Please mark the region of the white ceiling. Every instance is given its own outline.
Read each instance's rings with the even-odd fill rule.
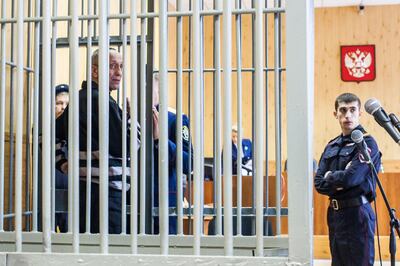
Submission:
[[[328,7],[351,6],[356,6],[362,4],[366,6],[369,5],[385,5],[400,4],[400,0],[314,0],[314,7]],[[213,8],[214,0],[204,0],[204,9],[208,10]],[[242,0],[242,8],[251,8],[251,0]],[[183,9],[188,11],[189,7],[189,0],[180,0],[183,1]],[[171,6],[176,6],[176,0],[168,0]],[[274,0],[268,0],[268,6],[272,7],[274,4]],[[283,6],[286,1],[298,1],[296,0],[282,0]],[[236,1],[232,0],[231,2],[233,6]]]

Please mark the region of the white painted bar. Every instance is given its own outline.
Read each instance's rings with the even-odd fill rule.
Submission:
[[[314,106],[314,9],[312,0],[305,0],[301,1],[286,1],[286,53],[287,75],[287,132],[288,162],[288,203],[290,216],[288,220],[289,240],[289,261],[293,264],[313,264],[313,210],[312,206],[313,190],[313,170],[312,166],[313,148],[313,132],[314,126],[313,122]]]
[[[138,196],[138,147],[137,143],[138,131],[137,125],[138,115],[137,111],[138,97],[137,59],[137,20],[136,1],[134,0],[130,0],[131,13],[130,21],[131,39],[130,47],[131,59],[130,57],[131,64],[130,68],[131,80],[131,106],[130,111],[131,123],[130,156],[131,160],[130,164],[131,174],[130,172],[131,180],[131,200],[130,198],[131,206],[131,215],[130,219],[131,229],[131,254],[138,254],[138,237],[137,233],[138,223],[138,202],[137,204]]]
[[[35,34],[34,49],[34,74],[33,115],[33,131],[32,140],[33,144],[32,154],[33,152],[32,161],[32,231],[36,232],[38,229],[38,169],[39,165],[38,154],[39,147],[38,143],[39,121],[39,82],[40,52],[39,50],[40,46],[40,23],[36,21],[35,25],[34,36]],[[35,13],[37,17],[40,13],[40,6],[41,0],[36,1]]]
[[[15,149],[15,236],[16,252],[22,252],[22,158],[23,148],[22,144],[23,140],[23,113],[24,101],[23,92],[24,88],[23,67],[24,51],[23,53],[24,43],[24,31],[23,18],[24,4],[23,0],[18,0],[16,9],[17,11],[16,15],[17,17],[16,30],[17,34],[15,35],[17,48],[16,61],[16,80],[15,78],[16,86],[16,98],[15,102],[16,114],[15,121],[16,119],[16,135],[15,140],[16,144]]]
[[[168,75],[167,71],[168,65],[168,32],[167,7],[168,3],[163,0],[159,0],[159,75],[160,79],[159,92],[160,97],[159,110],[159,132],[160,136],[159,143],[159,162],[154,162],[159,164],[159,214],[160,236],[160,246],[162,255],[168,255],[168,242],[169,220],[168,209],[169,203],[168,190],[169,172],[168,166],[169,162],[168,157]]]
[[[127,170],[126,166],[127,158],[127,100],[127,68],[123,67],[122,72],[122,112],[122,159],[122,197],[121,204],[122,202],[121,211],[122,215],[121,219],[122,227],[121,233],[126,235],[127,229],[127,219],[126,215],[127,211],[126,209],[127,195]],[[126,19],[122,19],[122,57],[124,66],[127,61],[127,38]],[[127,12],[126,1],[124,0],[122,2],[122,9],[125,14]]]
[[[1,53],[0,60],[0,92],[0,232],[4,230],[4,176],[5,172],[4,165],[5,156],[4,152],[5,136],[5,95],[6,67],[6,31],[5,24],[1,24],[1,40],[0,55]],[[6,1],[2,1],[2,10],[1,17],[3,20],[6,16]]]
[[[69,118],[68,125],[69,125],[68,132],[68,138],[71,142],[72,145],[68,145],[68,160],[71,164],[71,168],[68,172],[72,184],[69,188],[73,191],[72,206],[72,223],[73,245],[73,253],[79,253],[79,194],[79,126],[77,126],[79,123],[79,70],[78,66],[80,65],[79,58],[79,25],[78,14],[79,16],[78,8],[79,0],[70,0],[69,4],[70,4],[69,10],[70,10],[71,21],[69,25],[70,66],[69,79],[70,84],[69,95],[70,99],[69,106],[70,106],[68,120]]]
[[[146,148],[146,130],[146,99],[142,96],[146,94],[146,77],[147,47],[146,38],[147,26],[147,22],[146,18],[141,18],[140,53],[140,114],[141,136],[140,163],[140,234],[144,235],[145,233],[146,202]],[[147,0],[141,0],[141,13],[146,13],[147,9]]]
[[[233,233],[232,198],[232,145],[231,141],[232,119],[232,76],[231,78],[232,70],[232,49],[231,45],[225,45],[232,43],[232,4],[228,1],[224,1],[223,10],[223,41],[224,47],[222,55],[223,65],[224,73],[223,71],[224,82],[223,95],[224,93],[223,106],[224,110],[223,117],[223,167],[224,171],[223,175],[224,181],[224,222],[225,256],[233,256]]]
[[[241,64],[242,64],[241,58],[242,54],[241,35],[241,15],[235,15],[236,35],[236,47],[237,77],[237,234],[240,235],[242,234],[242,214],[241,216],[242,208],[242,146],[242,138],[243,133],[242,120],[242,68]],[[235,5],[236,9],[240,9],[240,1],[236,0]]]
[[[255,31],[254,29],[255,36],[253,37],[255,40],[255,91],[255,121],[254,160],[253,168],[254,168],[253,176],[256,180],[256,256],[263,256],[264,249],[263,246],[263,187],[264,171],[263,167],[264,161],[264,119],[264,95],[263,72],[264,49],[263,42],[263,13],[262,11],[263,5],[262,1],[255,1],[255,7],[256,11],[255,16]]]
[[[99,0],[99,73],[103,73],[99,77],[99,138],[100,160],[100,187],[99,191],[100,203],[100,211],[99,215],[100,221],[101,253],[106,254],[108,253],[108,198],[109,179],[108,174],[108,170],[109,138],[108,134],[109,130],[109,76],[105,73],[109,73],[109,33],[108,28],[109,24],[108,19],[108,15],[109,11],[108,6],[108,1],[104,0]]]
[[[176,55],[177,53],[176,62],[177,69],[176,80],[177,87],[176,92],[176,108],[177,112],[176,123],[176,147],[177,157],[176,162],[177,184],[177,234],[182,236],[183,232],[183,178],[182,180],[183,175],[182,150],[183,150],[182,143],[182,113],[183,115],[182,106],[182,87],[183,79],[182,64],[183,50],[182,17],[177,17],[176,44]],[[182,0],[177,0],[177,10],[181,12],[183,5]],[[191,178],[189,174],[187,178]]]
[[[43,34],[42,43],[42,143],[43,147],[50,147],[51,143],[51,122],[48,118],[48,114],[55,111],[51,107],[51,38],[51,0],[43,0],[42,10],[43,14],[42,29]],[[42,219],[43,251],[50,254],[51,250],[51,193],[50,189],[51,167],[48,162],[51,160],[51,154],[49,149],[45,148],[42,151]]]
[[[51,145],[51,226],[52,232],[56,232],[55,223],[55,204],[56,200],[55,189],[56,188],[55,181],[56,180],[55,173],[55,161],[56,155],[55,151],[56,133],[55,127],[56,123],[55,122],[56,118],[55,116],[55,112],[51,112],[50,116],[51,118],[51,134],[52,138]],[[56,61],[57,63],[56,56],[57,58],[56,50],[57,28],[57,22],[52,20],[52,36],[55,36],[51,40],[51,89],[51,108],[55,111],[55,98],[56,92],[55,94],[57,66]],[[53,12],[52,16],[54,17],[57,16],[58,0],[54,0],[52,6]],[[72,203],[72,191],[70,188],[71,194],[71,205]],[[72,215],[67,216],[72,219]]]
[[[86,56],[87,67],[86,65],[87,73],[86,72],[87,87],[87,136],[86,143],[87,147],[86,176],[86,209],[85,230],[88,235],[90,232],[91,214],[91,184],[92,186],[91,177],[92,174],[91,167],[92,136],[92,72],[92,45],[93,25],[93,21],[88,19],[87,26],[88,38]],[[88,15],[94,14],[92,3],[92,1],[88,1]]]
[[[193,3],[192,29],[193,65],[193,89],[194,93],[193,97],[194,101],[194,122],[193,120],[194,135],[193,139],[194,151],[193,155],[194,157],[194,187],[193,191],[194,201],[194,215],[193,234],[194,238],[193,249],[194,255],[200,255],[200,241],[202,229],[201,226],[201,194],[200,179],[202,179],[201,172],[201,160],[203,159],[201,156],[201,129],[202,131],[200,120],[201,105],[199,100],[201,96],[201,69],[200,46],[200,38],[201,34],[200,29],[200,0],[194,0]]]
[[[216,184],[215,187],[216,191],[215,193],[216,197],[215,200],[216,214],[215,229],[216,235],[222,235],[222,166],[221,158],[220,154],[222,145],[221,142],[221,123],[222,119],[221,114],[221,48],[221,15],[217,15],[215,18],[214,29],[214,56],[215,78],[215,84],[214,82],[215,90],[214,98],[215,104],[215,115],[214,120],[216,120],[214,124],[215,126],[214,131],[215,145],[214,149],[215,175],[215,180]],[[214,6],[217,11],[222,9],[222,0],[215,0]]]
[[[276,170],[275,174],[276,182],[276,213],[276,235],[281,235],[281,182],[282,170],[281,166],[282,158],[282,154],[281,150],[282,146],[281,121],[282,121],[281,114],[281,97],[282,99],[281,85],[280,64],[281,60],[280,55],[281,55],[280,32],[280,14],[275,12],[274,17],[274,76],[275,98],[275,162]],[[279,7],[279,0],[274,1],[275,8]]]

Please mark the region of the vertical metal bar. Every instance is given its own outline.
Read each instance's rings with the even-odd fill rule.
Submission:
[[[265,146],[265,185],[264,185],[266,193],[265,202],[265,206],[264,206],[268,211],[269,203],[269,199],[268,195],[269,189],[269,179],[268,172],[269,174],[268,145],[268,114],[266,114],[265,117],[265,123],[266,127],[265,134],[265,141],[266,139]],[[264,34],[265,38],[264,38],[266,50],[265,48],[265,60],[266,66],[264,67],[268,68],[268,48],[267,50],[268,44],[268,14],[267,16],[266,14],[264,26],[265,24],[265,31],[266,33]],[[269,72],[265,71],[265,102],[267,107],[265,108],[268,108],[268,98],[269,100],[268,91],[268,73]],[[266,230],[265,234],[269,235],[273,232],[269,232],[269,225],[268,227],[269,220],[268,222],[269,217],[267,216],[265,220],[265,222],[267,225],[265,229]],[[265,0],[265,6],[267,9],[268,5],[268,0]]]
[[[263,97],[264,90],[263,81],[263,59],[264,61],[263,53],[264,49],[263,44],[263,14],[262,10],[263,6],[262,1],[255,1],[255,7],[256,11],[255,16],[255,36],[252,37],[255,39],[255,114],[255,139],[254,143],[255,149],[254,157],[255,161],[256,195],[256,256],[263,256],[263,196],[263,174],[264,141],[263,130],[264,126],[263,115],[264,110]]]
[[[202,228],[201,227],[201,201],[200,197],[201,189],[200,185],[201,185],[200,179],[202,178],[201,173],[201,132],[201,104],[199,100],[201,96],[201,69],[200,46],[200,38],[201,34],[200,29],[200,0],[194,0],[193,5],[193,14],[192,18],[193,36],[192,42],[193,48],[193,55],[194,93],[194,115],[194,137],[194,203],[194,228],[193,232],[194,238],[193,251],[194,249],[194,255],[200,255],[200,241]]]
[[[289,260],[297,264],[312,264],[313,260],[313,218],[312,214],[313,180],[309,177],[313,176],[312,160],[313,154],[313,133],[314,125],[313,121],[314,107],[314,0],[306,1],[286,1],[286,53],[287,75],[287,111],[288,167],[288,189],[289,221],[288,225],[289,237]]]
[[[99,192],[100,198],[100,227],[101,249],[101,253],[108,254],[108,182],[108,157],[109,151],[108,147],[109,143],[109,138],[108,134],[109,130],[109,99],[108,90],[104,89],[99,89],[99,117],[100,161],[100,188]],[[109,72],[109,44],[108,42],[109,38],[108,24],[108,5],[106,0],[100,0],[99,3],[99,73],[103,73],[99,77],[99,88],[109,88],[109,78],[107,74],[103,74]]]
[[[223,103],[224,109],[223,123],[224,127],[223,138],[223,146],[224,154],[223,152],[224,185],[224,244],[225,256],[233,256],[233,233],[232,210],[232,147],[231,140],[232,118],[231,109],[232,111],[232,93],[231,89],[232,85],[232,80],[231,76],[232,70],[232,49],[231,45],[232,39],[232,6],[230,1],[224,1],[223,10],[223,43],[226,44],[223,53],[224,86],[224,99]]]
[[[122,70],[122,94],[123,100],[122,98],[123,107],[122,105],[123,110],[122,121],[123,119],[122,126],[122,159],[123,157],[122,166],[122,204],[121,208],[122,218],[122,228],[121,232],[126,235],[126,206],[127,198],[126,200],[127,190],[127,171],[126,167],[127,157],[127,75],[127,71],[125,66]],[[126,19],[122,19],[122,51],[123,63],[127,62],[127,44],[126,23]],[[122,10],[124,14],[127,12],[126,5],[126,1],[124,0],[122,2]]]
[[[52,123],[51,124],[51,134],[52,138],[51,147],[51,227],[54,232],[56,230],[55,225],[55,187],[56,189],[55,180],[55,143],[56,139],[55,128],[55,122],[56,118],[55,116],[55,112],[53,111],[50,115]],[[56,49],[57,35],[57,22],[53,20],[52,25],[51,53],[51,88],[51,109],[55,111],[55,92],[57,69],[56,59],[57,55]],[[53,0],[53,17],[57,16],[58,4],[58,0]],[[69,199],[72,205],[73,193],[72,189],[69,189],[70,196]],[[71,214],[67,216],[71,221],[68,225],[70,229],[72,225],[72,215]],[[71,188],[71,186],[68,187]]]
[[[252,104],[251,108],[252,112],[252,139],[254,140],[255,138],[255,86],[256,88],[255,81],[255,72],[252,72],[252,77],[251,75],[252,83]],[[252,214],[255,215],[256,209],[256,189],[255,166],[254,160],[255,156],[255,149],[252,150],[253,166],[252,189]],[[256,223],[256,217],[252,216],[251,219],[251,235],[255,235]],[[255,14],[252,14],[252,21],[251,26],[252,34],[251,36],[254,41],[255,37]],[[252,44],[252,67],[255,68],[255,59],[256,55],[255,50],[255,42],[253,41]],[[255,6],[255,0],[251,0],[251,6],[254,10]],[[255,144],[253,140],[253,145],[256,145]]]
[[[201,232],[203,233],[204,228],[203,224],[204,200],[204,146],[204,90],[204,17],[200,16],[200,60],[201,64],[200,68],[201,68],[200,91],[200,104],[201,108],[200,113],[200,129],[201,127],[200,136],[200,157],[202,158],[200,162],[200,200],[200,204],[201,208],[200,215],[201,218],[200,223]],[[200,4],[200,10],[204,10],[204,0],[202,0]]]
[[[98,2],[97,0],[93,0],[94,9],[93,12],[95,15],[98,15]],[[97,23],[94,23],[93,35],[94,37],[97,36]],[[92,0],[88,0],[90,1]]]
[[[23,22],[24,14],[24,4],[23,0],[17,0],[17,13],[16,20],[17,18],[16,28],[17,32],[16,37],[17,50],[16,63],[16,142],[15,165],[16,169],[15,174],[15,230],[16,252],[22,252],[22,158],[23,148],[22,144],[23,140],[23,118],[24,96],[23,90],[24,86],[23,69],[23,62],[24,54],[23,50],[24,28]]]
[[[42,152],[42,206],[43,244],[44,253],[51,253],[51,222],[50,211],[51,213],[50,204],[50,187],[51,167],[48,162],[51,160],[51,154],[49,148],[51,144],[51,121],[47,118],[49,113],[54,112],[54,109],[51,109],[51,57],[50,42],[51,38],[50,34],[51,30],[51,0],[43,0],[42,12],[43,12],[42,30],[43,34],[42,43],[42,87],[42,144],[44,148]]]
[[[159,71],[160,83],[159,92],[160,96],[159,113],[159,131],[160,135],[159,144],[159,203],[160,242],[161,255],[168,255],[168,241],[169,215],[168,208],[169,204],[168,193],[168,173],[169,175],[168,166],[168,72],[168,37],[167,32],[168,28],[167,7],[167,2],[163,0],[159,0],[159,49],[160,53],[159,58]]]
[[[93,25],[93,21],[89,19],[87,22],[87,34],[88,38],[86,55],[87,57],[87,94],[87,137],[86,141],[87,147],[86,153],[87,155],[86,168],[87,166],[86,177],[86,215],[85,222],[86,220],[85,229],[86,233],[90,233],[91,215],[91,177],[92,173],[91,168],[92,141],[92,72],[92,43]],[[94,14],[92,3],[90,0],[88,2],[88,15]]]
[[[25,209],[27,213],[30,209],[30,203],[31,191],[29,187],[30,185],[30,160],[31,148],[30,144],[31,132],[31,109],[32,105],[31,98],[31,73],[27,72],[26,78],[27,90],[26,88],[27,96],[26,94],[27,104],[26,117],[25,146],[26,150],[25,151],[25,193],[24,191],[25,197]],[[31,43],[31,22],[28,22],[27,27],[27,38],[26,43],[28,48],[26,52],[27,53],[26,60],[26,66],[31,68],[31,49],[29,48]],[[25,215],[25,227],[27,231],[30,231],[30,215]],[[32,1],[30,0],[28,2],[28,17],[32,17]]]
[[[193,212],[193,203],[192,205],[193,200],[192,199],[193,195],[192,187],[193,187],[192,183],[192,179],[191,176],[188,180],[188,200],[189,204],[188,219],[188,224],[189,230],[188,234],[191,235],[193,232],[192,228],[193,220],[192,222]],[[192,52],[192,43],[191,45],[192,37],[192,21],[189,17],[188,22],[188,48],[188,67],[192,66],[191,58]],[[192,117],[191,112],[191,96],[192,92],[191,81],[191,72],[189,72],[188,75],[188,115],[190,118]],[[189,161],[189,173],[192,173],[193,167],[192,163],[193,162]],[[189,6],[188,10],[192,10],[192,0],[189,0]],[[193,150],[189,149],[189,158],[192,158],[192,151]],[[190,138],[189,141],[189,145],[191,148],[192,144],[192,138]],[[190,127],[189,132],[191,136],[192,130]]]
[[[71,171],[69,171],[69,177],[72,182],[72,190],[74,194],[72,202],[72,217],[73,249],[74,253],[79,253],[79,177],[79,127],[75,125],[79,120],[79,70],[78,66],[80,65],[79,60],[79,22],[78,18],[79,14],[78,9],[79,0],[72,0],[69,2],[70,6],[70,11],[71,21],[69,25],[70,63],[70,88],[69,92],[70,96],[70,109],[72,112],[69,116],[69,135],[68,139],[71,140],[72,145],[68,146],[69,154],[68,161],[72,163]],[[105,72],[100,72],[101,73],[107,73]]]
[[[32,200],[32,231],[36,232],[38,229],[38,168],[39,164],[38,155],[38,146],[39,118],[39,87],[40,57],[39,51],[40,45],[40,22],[35,22],[35,31],[34,54],[34,84],[33,117],[33,159],[32,163],[33,167],[32,172],[33,175],[32,180],[32,193],[33,191]],[[35,8],[35,15],[40,17],[41,4],[40,6],[41,1],[37,0]]]
[[[236,34],[236,50],[237,72],[237,234],[241,236],[242,230],[242,217],[241,213],[242,209],[242,166],[242,133],[243,135],[242,128],[242,82],[241,49],[242,49],[241,42],[241,15],[239,14],[235,16]],[[240,1],[236,0],[235,5],[237,9],[241,8]]]
[[[79,37],[83,38],[84,24],[83,20],[82,22],[81,20],[80,25],[81,23],[80,27],[81,25],[80,30],[80,35]],[[81,15],[84,15],[84,4],[85,0],[81,0]]]
[[[216,235],[222,235],[222,179],[221,172],[222,174],[221,163],[221,120],[222,122],[221,115],[221,39],[220,35],[221,29],[221,16],[217,14],[214,18],[214,65],[215,69],[214,90],[214,164],[215,168],[214,170],[215,198],[216,216],[215,229]],[[217,0],[213,3],[216,10],[222,10],[222,0]]]
[[[144,96],[146,93],[146,64],[147,60],[146,53],[147,50],[146,37],[147,19],[142,17],[141,22],[140,51],[140,112],[141,136],[140,159],[140,234],[146,234],[146,168],[146,149],[147,151],[146,142],[147,142],[146,137],[147,136],[146,131],[146,100]],[[147,9],[147,1],[143,0],[141,2],[141,13],[145,13]]]
[[[8,195],[9,199],[8,206],[8,212],[9,214],[13,213],[14,198],[12,193],[9,192],[14,191],[14,181],[15,183],[14,174],[14,159],[15,155],[14,144],[14,105],[12,104],[14,101],[14,66],[11,66],[10,73],[10,91],[9,122],[9,148],[10,152],[9,159],[9,191]],[[14,63],[14,46],[15,48],[14,30],[15,26],[13,22],[11,25],[11,34],[10,38],[11,42],[10,49],[10,55],[11,53],[10,61]],[[11,1],[11,17],[15,17],[15,1]],[[13,227],[12,218],[8,219],[8,229],[12,231]]]
[[[130,23],[131,35],[130,33],[131,57],[130,59],[131,63],[131,106],[130,110],[131,124],[130,144],[131,172],[130,174],[131,178],[131,216],[131,250],[132,254],[137,254],[137,247],[138,241],[137,236],[138,220],[138,201],[137,203],[138,195],[138,140],[137,142],[138,133],[137,122],[138,118],[137,107],[138,99],[137,60],[137,21],[136,0],[131,0],[130,5],[131,9],[130,14]]]
[[[176,40],[177,52],[176,50],[177,56],[176,61],[177,69],[176,82],[177,86],[176,99],[177,116],[176,129],[177,159],[176,165],[177,179],[177,233],[182,236],[183,233],[183,211],[182,207],[183,199],[183,185],[182,178],[183,174],[182,153],[182,112],[182,81],[183,77],[182,66],[183,41],[182,40],[183,36],[182,31],[182,16],[177,16],[177,35]],[[182,0],[177,0],[177,10],[182,12]],[[190,175],[187,177],[190,178]]]
[[[153,60],[154,22],[154,18],[149,18],[147,25],[147,31],[145,36],[143,36],[143,40],[147,40],[146,49],[147,49],[146,60],[146,76],[145,74],[146,80],[145,86],[146,90],[144,96],[146,104],[145,106],[146,128],[148,129],[145,133],[145,138],[147,150],[146,157],[146,168],[148,169],[145,176],[146,180],[146,210],[152,210],[154,201],[153,197],[154,193],[154,144],[152,132],[153,124],[153,110],[152,96],[153,88],[152,83],[153,77],[152,75],[153,71]],[[146,218],[146,232],[151,234],[153,227],[153,220],[152,211],[148,211],[144,214]],[[148,1],[148,8],[146,9],[146,13],[154,12],[154,4],[155,0],[151,0],[153,1]],[[146,31],[146,27],[144,30]]]
[[[6,70],[6,37],[5,33],[6,29],[6,24],[2,22],[1,27],[1,51],[0,62],[0,94],[0,232],[4,230],[4,176],[5,172],[4,165],[5,155],[4,157],[5,131],[5,92]],[[2,7],[1,18],[4,19],[6,18],[6,1],[2,1]]]
[[[276,234],[279,235],[281,234],[281,179],[282,172],[281,165],[282,160],[281,149],[281,96],[280,61],[280,40],[279,36],[280,22],[280,13],[274,13],[274,76],[275,98],[275,148],[276,176]],[[279,7],[279,1],[275,0],[274,5],[275,7]]]

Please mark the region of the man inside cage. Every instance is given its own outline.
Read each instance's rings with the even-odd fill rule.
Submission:
[[[109,219],[108,222],[110,234],[118,234],[122,232],[122,195],[123,191],[122,174],[122,166],[123,160],[122,156],[123,144],[122,140],[123,134],[123,112],[118,104],[111,95],[111,92],[119,89],[122,78],[123,62],[121,54],[111,47],[109,53],[109,84],[108,88],[99,88],[99,77],[103,74],[99,72],[99,50],[94,51],[92,55],[92,69],[91,74],[92,82],[90,87],[86,80],[82,82],[82,88],[79,92],[79,121],[75,121],[74,126],[79,126],[79,165],[80,191],[79,195],[80,209],[79,213],[80,217],[80,232],[85,232],[86,216],[86,186],[87,160],[88,156],[87,151],[87,110],[88,90],[91,89],[91,98],[92,102],[91,117],[91,164],[90,233],[99,233],[99,204],[101,196],[99,192],[100,158],[99,123],[99,90],[106,89],[109,94],[108,100],[109,108],[109,118],[108,173],[109,177],[108,190]],[[62,139],[68,142],[68,120],[69,108],[67,107],[62,115],[57,119],[56,128],[56,132],[57,138]],[[127,145],[126,148],[127,153],[126,164],[127,181],[126,190],[129,190],[130,170],[129,166],[130,142],[130,124],[128,119],[127,123],[126,140]]]

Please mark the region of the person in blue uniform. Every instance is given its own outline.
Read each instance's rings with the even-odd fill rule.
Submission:
[[[368,147],[375,170],[380,168],[381,155],[376,142],[372,136],[368,135],[359,122],[361,102],[356,95],[349,93],[343,93],[336,98],[334,115],[340,125],[342,133],[328,143],[320,159],[318,169],[314,179],[315,188],[320,193],[329,197],[330,203],[327,213],[329,232],[330,249],[332,257],[332,265],[374,265],[374,237],[375,215],[370,204],[376,197],[376,182],[365,159],[361,155],[351,137],[351,132],[356,129],[364,132],[364,139]]]
[[[252,143],[250,139],[242,139],[242,143],[241,147],[242,151],[241,153],[242,157],[241,162],[242,175],[251,175],[252,173]],[[236,175],[237,173],[237,164],[238,150],[237,135],[238,131],[236,126],[235,124],[232,128],[232,174]]]
[[[64,162],[64,156],[67,156],[67,143],[56,138],[56,160],[55,179],[55,183],[56,195],[55,218],[56,232],[67,232],[68,228],[68,218],[67,214],[68,198],[68,176],[58,169],[62,167],[62,162]],[[65,109],[69,103],[69,89],[68,85],[64,84],[56,85],[55,92],[55,113],[56,119],[62,115]]]
[[[177,116],[174,109],[169,108],[168,115],[168,147],[169,171],[168,190],[169,194],[168,198],[169,202],[169,207],[177,207],[177,186],[179,185],[184,187],[184,184],[177,184],[177,170],[176,172],[177,146],[176,134]],[[158,149],[159,133],[159,127],[158,123],[159,115],[159,78],[157,74],[154,74],[153,79],[153,128],[154,150],[154,206],[159,207],[159,167],[158,163],[159,153]],[[190,142],[189,123],[189,119],[184,113],[182,116],[182,158],[183,174],[189,176],[190,176],[189,170],[192,160],[189,156],[189,152],[193,156],[193,151]],[[169,216],[169,234],[177,234],[177,216]],[[154,217],[154,234],[159,234],[159,221],[158,217]]]

